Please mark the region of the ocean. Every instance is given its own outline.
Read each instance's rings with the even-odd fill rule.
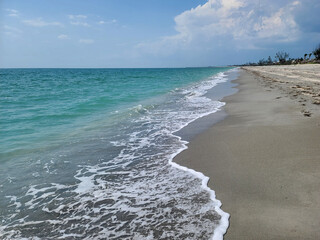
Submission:
[[[175,164],[172,160],[177,154],[187,148],[187,141],[175,133],[192,122],[202,117],[219,111],[224,103],[208,96],[208,92],[220,84],[230,81],[229,74],[235,69],[227,67],[215,68],[152,69],[0,69],[0,126],[1,130],[0,147],[0,239],[194,239],[222,239],[222,235],[228,226],[228,215],[220,209],[220,202],[216,199],[213,191],[206,186],[208,179],[200,173]]]

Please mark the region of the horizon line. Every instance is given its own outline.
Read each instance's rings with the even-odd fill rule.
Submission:
[[[185,67],[0,67],[0,69],[165,69],[184,68],[210,68],[229,67],[233,67],[238,65],[225,65],[223,66],[201,66],[195,67],[197,66]]]

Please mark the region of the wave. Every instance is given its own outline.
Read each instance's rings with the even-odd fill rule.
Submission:
[[[197,119],[220,110],[224,103],[204,97],[208,90],[227,79],[223,72],[209,79],[172,91],[156,104],[139,104],[125,112],[128,118],[122,118],[124,113],[120,111],[122,121],[112,128],[112,135],[100,135],[85,142],[77,142],[75,146],[67,145],[64,151],[55,153],[55,158],[44,157],[51,161],[42,160],[46,174],[43,183],[30,184],[21,196],[8,195],[7,199],[11,201],[0,231],[6,239],[32,238],[37,237],[51,239],[67,238],[114,239],[158,239],[174,237],[181,239],[196,239],[213,236],[214,240],[221,239],[227,228],[229,215],[221,210],[221,203],[215,197],[215,193],[207,186],[208,178],[201,173],[179,165],[172,161],[175,156],[187,148],[187,142],[174,134]],[[44,173],[34,172],[35,177]]]

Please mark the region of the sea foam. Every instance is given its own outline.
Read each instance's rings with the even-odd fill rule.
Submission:
[[[206,238],[221,239],[227,228],[229,215],[221,210],[221,203],[215,197],[215,193],[207,185],[209,178],[198,172],[179,165],[172,161],[175,156],[187,148],[187,143],[175,133],[197,119],[220,110],[224,103],[217,101],[213,101],[205,96],[208,90],[227,80],[227,75],[220,73],[203,81],[173,90],[159,101],[148,103],[140,103],[126,111],[115,112],[119,121],[110,129],[111,135],[98,134],[85,141],[81,141],[71,144],[49,157],[50,161],[39,160],[39,166],[44,161],[43,167],[48,170],[45,176],[51,177],[50,182],[46,182],[28,185],[23,196],[8,195],[13,211],[7,213],[7,218],[0,229],[5,239],[40,238],[56,239],[65,238],[116,239],[120,237],[124,239],[158,239],[174,237],[181,239],[189,239]],[[43,229],[34,233],[33,228]],[[37,215],[42,217],[43,221],[38,221]],[[73,169],[75,174],[69,176]],[[51,233],[44,237],[43,233]],[[119,119],[126,119],[122,123]]]

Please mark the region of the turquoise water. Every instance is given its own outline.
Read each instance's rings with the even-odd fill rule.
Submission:
[[[93,239],[144,239],[151,238],[158,239],[172,237],[206,239],[212,235],[221,218],[215,210],[217,204],[211,200],[208,192],[200,187],[202,180],[190,173],[172,167],[169,163],[173,156],[183,149],[186,143],[173,134],[198,118],[219,110],[223,103],[209,99],[205,95],[209,89],[229,79],[224,73],[232,68],[185,68],[183,69],[0,69],[0,124],[1,130],[0,149],[0,234],[6,239],[31,239],[35,237],[50,239],[62,237],[76,239],[88,238]]]
[[[79,128],[84,127],[91,122],[100,119],[109,117],[116,111],[124,111],[142,101],[163,95],[174,89],[206,78],[220,71],[220,68],[190,68],[188,69],[11,69],[1,70],[1,93],[0,124],[1,128],[0,155],[2,160],[13,157],[17,154],[23,154],[39,147],[44,147],[57,141],[67,132],[71,132]]]

